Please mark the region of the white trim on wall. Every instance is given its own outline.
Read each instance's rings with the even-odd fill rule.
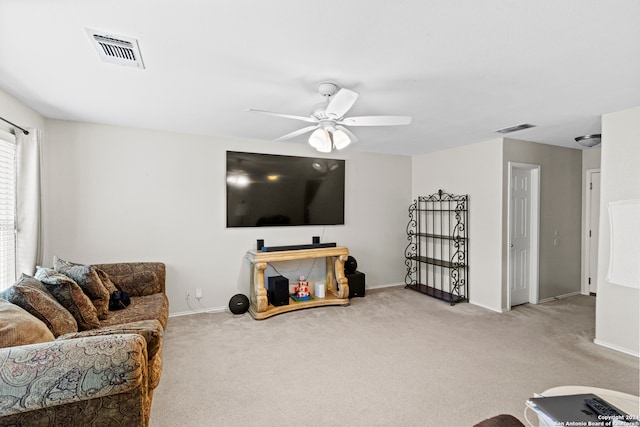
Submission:
[[[598,345],[611,349],[636,357],[636,358],[640,358],[640,354],[639,352],[635,352],[626,348],[612,344],[609,343],[598,339],[594,339],[593,342]]]
[[[582,294],[579,292],[572,292],[570,293],[542,299],[537,302],[540,304],[550,302],[570,297]]]
[[[591,239],[589,238],[589,234],[591,219],[590,204],[591,206],[591,196],[592,192],[590,190],[589,185],[592,181],[592,175],[595,173],[600,173],[600,168],[595,168],[585,170],[583,189],[584,187],[585,207],[585,222],[583,225],[583,239],[584,245],[582,271],[581,293],[584,295],[590,295],[590,287],[588,281],[589,275],[590,253]]]

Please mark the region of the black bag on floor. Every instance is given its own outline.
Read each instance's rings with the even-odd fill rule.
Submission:
[[[123,309],[130,305],[130,297],[127,292],[119,291],[115,291],[110,295],[109,306],[109,310],[113,311]]]

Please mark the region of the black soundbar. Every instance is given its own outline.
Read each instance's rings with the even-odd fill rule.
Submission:
[[[317,243],[313,244],[292,245],[282,246],[277,246],[267,247],[263,246],[261,249],[262,252],[272,252],[279,251],[296,250],[309,249],[324,248],[335,247],[338,245],[335,243]]]

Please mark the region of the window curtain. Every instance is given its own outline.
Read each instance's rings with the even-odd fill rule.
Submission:
[[[17,165],[16,200],[17,209],[16,216],[17,223],[16,246],[16,272],[19,276],[22,272],[33,276],[37,265],[41,265],[41,213],[40,158],[40,137],[38,129],[28,129],[30,134],[26,135],[22,132],[16,132],[16,161]]]
[[[15,282],[16,276],[16,258],[15,254],[16,250],[15,241],[16,219],[16,140],[13,132],[6,132],[0,127],[0,290],[8,287]]]

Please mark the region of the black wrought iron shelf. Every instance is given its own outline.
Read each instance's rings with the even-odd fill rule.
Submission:
[[[418,209],[419,212],[438,212],[442,211],[442,209]],[[461,209],[461,211],[464,211],[466,209]]]
[[[464,267],[464,263],[453,262],[445,260],[438,259],[421,256],[414,256],[410,258],[416,261],[433,265],[438,266],[449,268],[455,268]]]
[[[453,305],[459,302],[468,300],[468,243],[469,239],[468,224],[469,204],[468,195],[453,195],[440,190],[436,193],[425,197],[418,197],[409,208],[409,221],[407,225],[407,238],[409,242],[405,251],[405,262],[407,269],[405,280],[406,287],[448,302]]]
[[[438,239],[453,240],[458,240],[462,241],[466,240],[466,237],[455,236],[447,235],[432,234],[426,233],[415,233],[415,235],[422,237]]]
[[[452,305],[458,302],[461,302],[465,300],[465,298],[441,290],[434,287],[421,284],[413,284],[409,285],[406,285],[406,288],[412,289],[424,294],[452,303]]]

